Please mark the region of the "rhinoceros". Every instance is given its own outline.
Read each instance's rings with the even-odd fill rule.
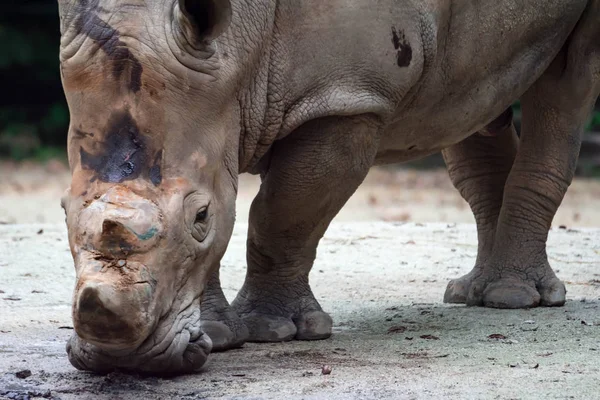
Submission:
[[[544,2],[511,0],[58,0],[61,26],[60,60],[63,86],[71,116],[67,145],[72,181],[62,201],[76,274],[72,313],[75,332],[66,347],[70,361],[76,368],[101,372],[116,368],[159,374],[198,372],[211,350],[219,351],[253,342],[324,339],[331,335],[332,320],[312,294],[308,279],[319,242],[332,219],[364,179],[371,166],[408,161],[442,151],[453,182],[472,209],[476,219],[479,244],[477,260],[470,274],[450,282],[443,299],[447,302],[498,308],[521,308],[564,305],[566,289],[548,264],[546,241],[551,222],[574,175],[584,123],[600,90],[600,0],[549,0]],[[262,184],[251,208],[247,241],[247,274],[243,286],[230,306],[220,288],[219,265],[233,230],[238,174],[261,174]],[[520,98],[523,112],[522,131],[518,139],[509,107]]]

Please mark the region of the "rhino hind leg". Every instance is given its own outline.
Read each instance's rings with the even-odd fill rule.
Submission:
[[[374,159],[378,144],[379,128],[368,117],[339,118],[329,117],[308,122],[284,139],[275,144],[270,157],[268,170],[263,171],[261,188],[251,207],[247,247],[248,270],[244,284],[233,303],[234,308],[246,323],[250,333],[250,341],[261,342],[326,339],[332,334],[332,318],[321,307],[313,294],[309,284],[309,273],[315,259],[317,246],[331,221],[364,179]]]
[[[546,242],[553,218],[574,175],[580,146],[583,127],[600,92],[600,45],[596,39],[600,33],[600,27],[597,21],[600,10],[600,1],[593,1],[567,43],[546,71],[522,97],[523,121],[523,131],[515,160],[504,187],[502,206],[498,218],[493,247],[489,256],[477,271],[470,276],[466,304],[500,308],[525,308],[539,306],[562,306],[565,301],[566,291],[563,283],[557,278],[548,261],[546,250]]]
[[[201,311],[202,327],[205,333],[211,338],[213,345],[212,351],[217,352],[240,347],[246,342],[249,336],[248,328],[237,314],[231,307],[225,297],[221,287],[218,268],[211,276],[208,282],[201,304]]]
[[[478,235],[478,252],[474,268],[466,275],[449,282],[444,297],[444,303],[466,303],[471,283],[481,275],[483,266],[490,258],[493,248],[498,218],[501,209],[505,183],[513,163],[518,148],[518,139],[512,120],[497,130],[493,136],[486,133],[473,135],[442,152],[451,180],[462,196],[469,204],[476,220]]]

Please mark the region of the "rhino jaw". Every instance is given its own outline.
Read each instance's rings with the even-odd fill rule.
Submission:
[[[99,373],[107,373],[117,370],[146,373],[151,375],[166,376],[197,372],[205,365],[212,348],[212,340],[200,330],[184,331],[174,337],[166,347],[164,343],[152,344],[153,346],[161,348],[162,352],[150,351],[146,353],[134,352],[110,352],[102,351],[93,345],[81,339],[76,333],[67,341],[66,349],[70,363],[77,369]],[[151,336],[148,340],[152,340]]]
[[[125,287],[94,277],[79,285],[76,291],[73,308],[74,334],[66,345],[70,363],[78,369],[104,373],[117,369],[161,375],[168,375],[194,372],[199,370],[206,362],[212,348],[211,339],[201,330],[199,297],[184,306],[179,305],[179,311],[170,310],[165,316],[159,316],[153,306],[155,296],[153,283],[148,281],[135,282]]]

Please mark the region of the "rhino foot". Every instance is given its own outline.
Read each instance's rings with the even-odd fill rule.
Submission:
[[[320,311],[312,311],[301,315],[297,318],[289,318],[273,315],[254,313],[250,313],[244,316],[243,320],[249,330],[250,335],[248,341],[253,342],[278,342],[294,340],[320,340],[330,338],[332,329],[332,319],[327,313]]]
[[[466,304],[469,291],[471,285],[475,278],[481,275],[479,268],[475,267],[472,271],[465,275],[459,278],[450,281],[447,286],[443,299],[444,303],[459,304]]]
[[[498,273],[499,269],[475,267],[469,274],[449,282],[444,297],[444,303],[461,303],[471,306],[481,306],[506,309],[532,308],[539,306],[562,306],[565,302],[566,290],[564,285],[555,275],[548,264],[538,267],[536,273],[519,273],[513,271],[509,273]]]
[[[240,347],[248,340],[249,334],[248,329],[240,318],[236,316],[236,318],[216,320],[202,320],[202,328],[211,339],[213,342],[213,352],[218,352]]]
[[[319,340],[329,338],[332,332],[332,326],[333,322],[331,317],[327,313],[320,311],[313,311],[301,315],[301,316],[293,321],[295,323],[298,330],[295,338],[298,340]]]
[[[249,334],[248,329],[242,320],[232,308],[225,297],[220,284],[219,276],[217,271],[211,277],[208,283],[201,306],[202,328],[207,335],[211,338],[213,344],[212,351],[218,352],[240,347],[247,341]]]
[[[250,313],[242,318],[249,330],[249,341],[254,342],[275,342],[290,341],[296,336],[297,328],[291,319],[283,317],[271,315]]]
[[[248,329],[250,342],[277,342],[294,340],[320,340],[330,338],[332,331],[332,318],[326,313],[322,311],[320,306],[307,285],[299,283],[290,285],[278,285],[276,292],[272,290],[267,291],[265,286],[256,286],[246,282],[233,304],[234,308],[243,320]],[[295,295],[298,297],[290,297],[290,293]]]

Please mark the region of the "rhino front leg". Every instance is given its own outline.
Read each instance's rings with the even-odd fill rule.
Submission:
[[[494,122],[499,122],[488,127],[487,132],[493,135],[476,134],[442,152],[451,180],[462,196],[469,204],[476,220],[478,235],[478,251],[475,265],[471,272],[464,276],[449,282],[444,297],[444,303],[466,303],[471,283],[481,275],[483,266],[490,259],[493,248],[498,218],[502,205],[505,184],[514,161],[518,145],[518,138],[512,120],[512,113],[509,109]]]
[[[217,352],[239,347],[248,339],[249,334],[247,328],[241,319],[231,307],[226,299],[221,287],[218,268],[211,276],[206,287],[201,304],[201,309],[202,327],[204,331],[211,339],[213,344],[212,351]]]
[[[244,284],[232,305],[249,328],[250,340],[258,342],[325,339],[331,335],[332,318],[322,310],[309,285],[309,273],[315,259],[317,246],[331,221],[366,176],[376,154],[379,137],[379,126],[366,115],[349,118],[323,118],[307,123],[287,137],[274,145],[268,169],[263,172],[261,188],[251,207],[247,247],[248,270]]]
[[[467,305],[480,305],[499,308],[525,308],[539,306],[559,306],[564,304],[566,291],[564,285],[556,276],[549,264],[546,252],[546,241],[553,218],[573,177],[576,166],[584,124],[600,91],[600,47],[595,39],[600,32],[596,20],[600,6],[600,2],[594,2],[595,11],[581,21],[567,44],[546,72],[522,97],[523,115],[523,131],[516,159],[507,180],[492,253],[481,269],[481,274],[471,283],[467,300]]]

